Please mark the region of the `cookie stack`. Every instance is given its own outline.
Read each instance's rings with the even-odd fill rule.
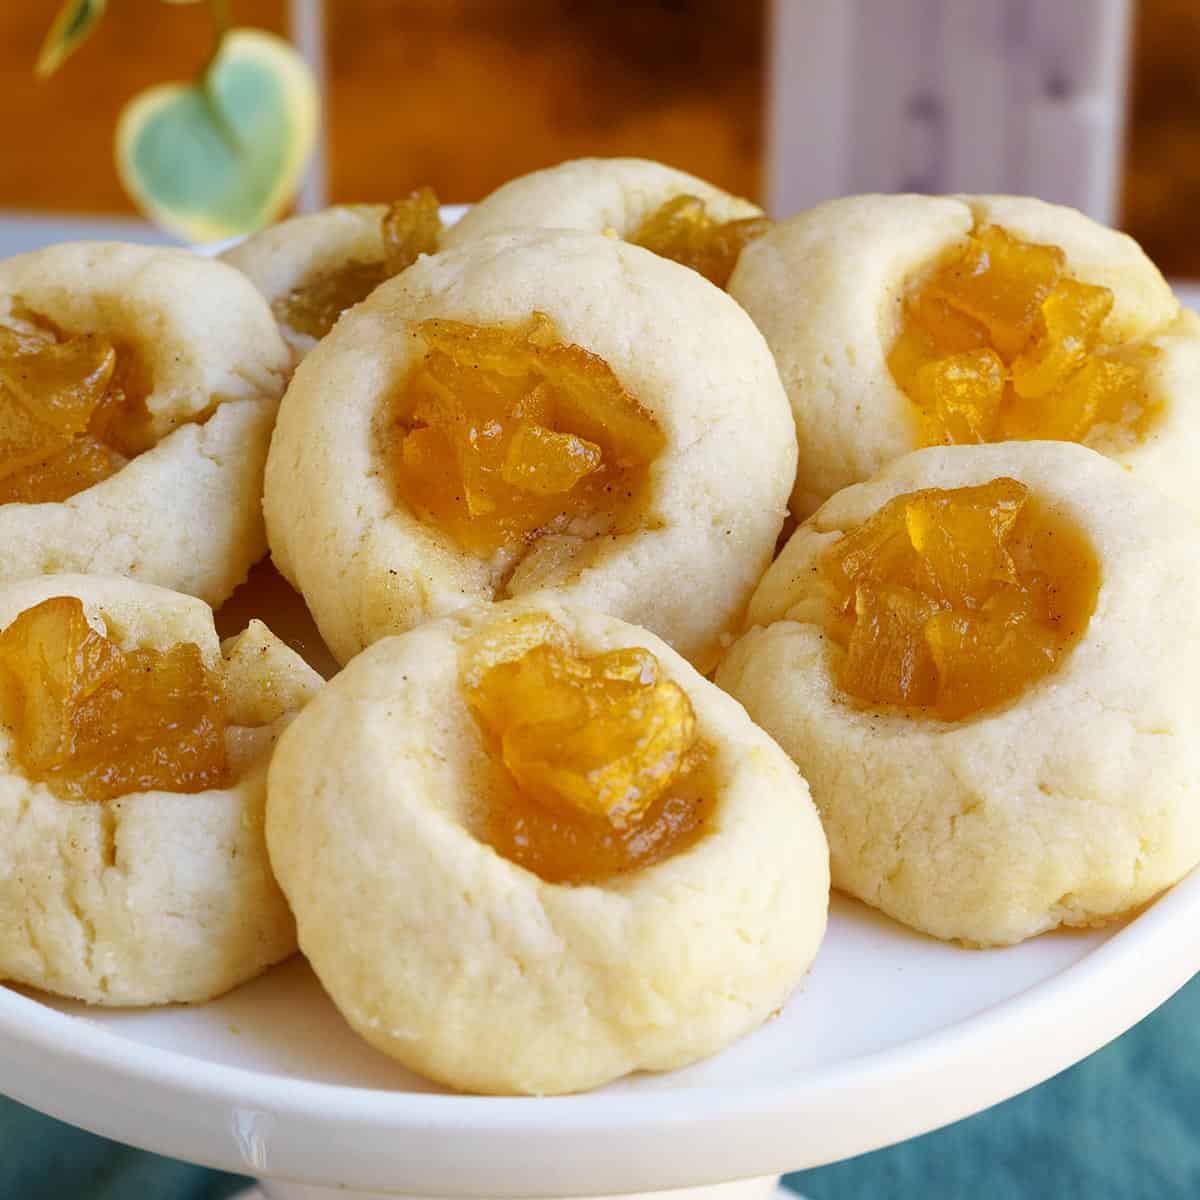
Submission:
[[[1062,925],[1098,925],[1138,909],[1200,862],[1194,731],[1199,693],[1190,683],[1198,652],[1196,498],[1189,474],[1200,436],[1200,343],[1196,323],[1134,241],[1069,209],[1024,197],[862,196],[833,201],[784,221],[742,255],[729,287],[767,336],[793,407],[800,461],[790,507],[802,524],[755,590],[746,633],[724,660],[716,678],[790,754],[810,781],[830,844],[834,884],[922,931],[974,945],[1006,945]]]
[[[234,268],[181,251],[78,242],[0,262],[0,625],[0,704],[0,977],[101,1004],[151,1004],[209,999],[295,952],[295,924],[268,864],[263,833],[269,751],[286,722],[320,686],[317,674],[258,622],[222,643],[212,616],[267,548],[260,497],[267,448],[290,366],[289,355],[263,298]]]
[[[394,205],[341,207],[273,226],[214,262],[176,251],[67,245],[0,263],[0,542],[0,703],[0,978],[104,1004],[203,1001],[300,947],[351,1026],[382,1051],[447,1086],[487,1093],[556,1093],[592,1087],[633,1071],[673,1069],[720,1050],[782,1006],[818,952],[832,884],[935,936],[986,946],[1117,917],[1147,902],[1200,861],[1199,770],[1186,737],[1200,713],[1188,665],[1200,655],[1199,533],[1185,470],[1197,432],[1200,336],[1133,242],[1062,208],[1011,198],[851,197],[773,225],[753,206],[682,172],[641,160],[581,160],[511,181],[447,229],[427,188]],[[265,627],[259,615],[333,677],[327,682]]]

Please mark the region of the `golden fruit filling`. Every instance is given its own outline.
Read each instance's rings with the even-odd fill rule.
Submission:
[[[923,444],[981,443],[1017,439],[1045,439],[1121,445],[1141,435],[1153,413],[1143,372],[1154,348],[1138,343],[1115,344],[1105,336],[1104,325],[1113,305],[1112,291],[1070,278],[1064,253],[1056,246],[1022,242],[996,226],[984,226],[974,232],[905,297],[902,327],[887,360],[892,376],[920,411]]]
[[[664,439],[653,417],[626,391],[604,360],[579,346],[561,342],[550,318],[537,312],[523,328],[486,327],[430,319],[415,327],[428,352],[385,411],[384,445],[399,498],[422,519],[446,531],[461,548],[482,557],[529,542],[545,533],[566,530],[577,520],[601,517],[611,529],[630,517]]]
[[[370,261],[352,260],[334,270],[319,274],[274,302],[273,311],[278,321],[293,330],[319,340],[330,331],[342,312],[365,299],[380,284],[408,267],[422,254],[436,252],[442,227],[436,193],[424,186],[391,205],[382,219],[383,259]]]
[[[1006,477],[979,486],[916,491],[894,498],[865,523],[840,538],[821,557],[819,570],[837,595],[830,637],[845,650],[837,681],[844,692],[867,705],[919,710],[948,721],[958,720],[1008,700],[1051,671],[1086,630],[1099,588],[1099,567],[1080,533],[1039,506],[1025,485]]]
[[[0,659],[4,720],[12,736],[16,761],[28,779],[45,783],[63,799],[100,801],[147,790],[194,792],[225,786],[230,780],[224,737],[226,722],[221,680],[206,668],[196,644],[181,643],[164,652],[146,648],[126,652],[87,622],[82,603],[75,597],[54,597],[24,611],[0,635]]]
[[[591,883],[665,858],[697,840],[712,809],[712,790],[705,780],[695,715],[686,692],[662,676],[655,655],[640,646],[584,656],[556,621],[534,613],[494,625],[472,638],[464,648],[462,678],[467,702],[504,770],[506,783],[482,817],[481,834],[498,852],[550,882]]]
[[[20,327],[0,325],[0,503],[19,502],[33,503],[62,501],[110,476],[152,443],[144,398],[151,391],[134,351],[94,334],[66,335],[41,322]]]
[[[741,252],[748,243],[764,235],[772,225],[767,217],[756,217],[720,222],[709,215],[703,201],[693,196],[681,194],[670,199],[646,216],[629,241],[695,270],[722,289],[726,287]]]

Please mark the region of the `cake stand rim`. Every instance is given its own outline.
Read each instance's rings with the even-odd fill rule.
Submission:
[[[211,1062],[138,1042],[0,987],[0,1062],[8,1065],[1,1090],[52,1115],[131,1144],[224,1169],[360,1188],[396,1187],[417,1195],[524,1197],[625,1193],[708,1184],[792,1170],[849,1157],[939,1127],[1014,1095],[1078,1061],[1129,1028],[1200,971],[1200,944],[1178,935],[1200,916],[1200,867],[1075,964],[990,1008],[916,1039],[806,1072],[797,1078],[734,1091],[722,1086],[540,1098],[485,1097],[381,1090],[310,1081]]]

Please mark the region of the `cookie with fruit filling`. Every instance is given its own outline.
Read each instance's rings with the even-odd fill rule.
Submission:
[[[792,508],[801,519],[838,489],[869,477],[890,460],[923,445],[1047,439],[1081,442],[1141,473],[1149,482],[1198,510],[1189,474],[1200,445],[1200,418],[1193,395],[1200,386],[1200,342],[1161,275],[1133,240],[1064,207],[1017,197],[860,196],[831,201],[780,224],[742,257],[729,289],[761,327],[775,355],[795,416],[800,454]]]
[[[295,950],[294,924],[269,868],[263,829],[267,762],[279,733],[319,686],[319,677],[257,621],[224,642],[218,642],[210,609],[198,599],[122,579],[62,575],[0,585],[0,831],[0,978],[101,1005],[146,1005],[207,1000],[256,975]]]
[[[268,300],[284,338],[297,358],[302,358],[331,328],[343,311],[364,299],[379,284],[407,267],[421,254],[437,250],[441,227],[437,197],[426,187],[391,205],[342,205],[285,220],[245,239],[220,257],[243,272]]]
[[[705,669],[714,663],[720,636],[733,626],[774,550],[795,465],[790,413],[768,349],[739,306],[694,273],[637,247],[595,235],[521,230],[424,257],[349,313],[301,364],[283,402],[267,468],[265,508],[274,561],[305,598],[329,647],[343,663],[369,643],[476,600],[500,600],[543,588],[648,627]]]
[[[566,229],[605,234],[640,245],[694,269],[720,287],[725,287],[742,248],[770,228],[761,208],[689,174],[650,160],[631,158],[590,158],[570,161],[511,180],[474,206],[444,235],[443,244],[454,247],[493,233],[526,228]]]
[[[1191,732],[1200,718],[1200,697],[1192,682],[1200,665],[1200,584],[1195,523],[1189,514],[1097,452],[1065,442],[1012,442],[992,446],[928,448],[897,459],[872,480],[837,493],[799,528],[762,581],[749,609],[750,630],[729,652],[715,677],[788,752],[809,781],[830,841],[834,884],[923,932],[976,944],[1010,944],[1060,925],[1095,925],[1131,912],[1185,875],[1200,859],[1200,758]]]
[[[301,947],[348,1021],[367,1041],[420,1073],[458,1089],[488,1093],[560,1093],[596,1086],[632,1071],[674,1069],[720,1050],[778,1009],[809,966],[824,930],[828,897],[827,849],[806,785],[787,758],[733,702],[648,632],[542,595],[498,606],[477,605],[371,646],[334,679],[281,740],[270,769],[267,832],[274,870],[296,914]]]
[[[291,363],[264,300],[244,277],[228,266],[178,250],[112,243],[81,242],[55,246],[0,261],[0,579],[58,572],[112,573],[186,592],[217,606],[266,550],[261,508],[262,473],[276,409]]]

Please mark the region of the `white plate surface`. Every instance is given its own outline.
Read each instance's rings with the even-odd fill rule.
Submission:
[[[678,1187],[795,1169],[843,1158],[937,1127],[1012,1095],[1087,1055],[1143,1017],[1200,969],[1200,875],[1195,873],[1130,923],[1102,931],[1054,934],[1005,950],[969,951],[921,937],[853,902],[835,899],[830,932],[806,981],[779,1018],[713,1060],[679,1072],[634,1078],[583,1096],[542,1099],[477,1098],[443,1094],[369,1049],[347,1029],[303,962],[296,959],[217,1002],[191,1009],[103,1012],[0,988],[0,1087],[14,1097],[85,1128],[161,1152],[247,1173],[428,1195],[559,1196]]]

